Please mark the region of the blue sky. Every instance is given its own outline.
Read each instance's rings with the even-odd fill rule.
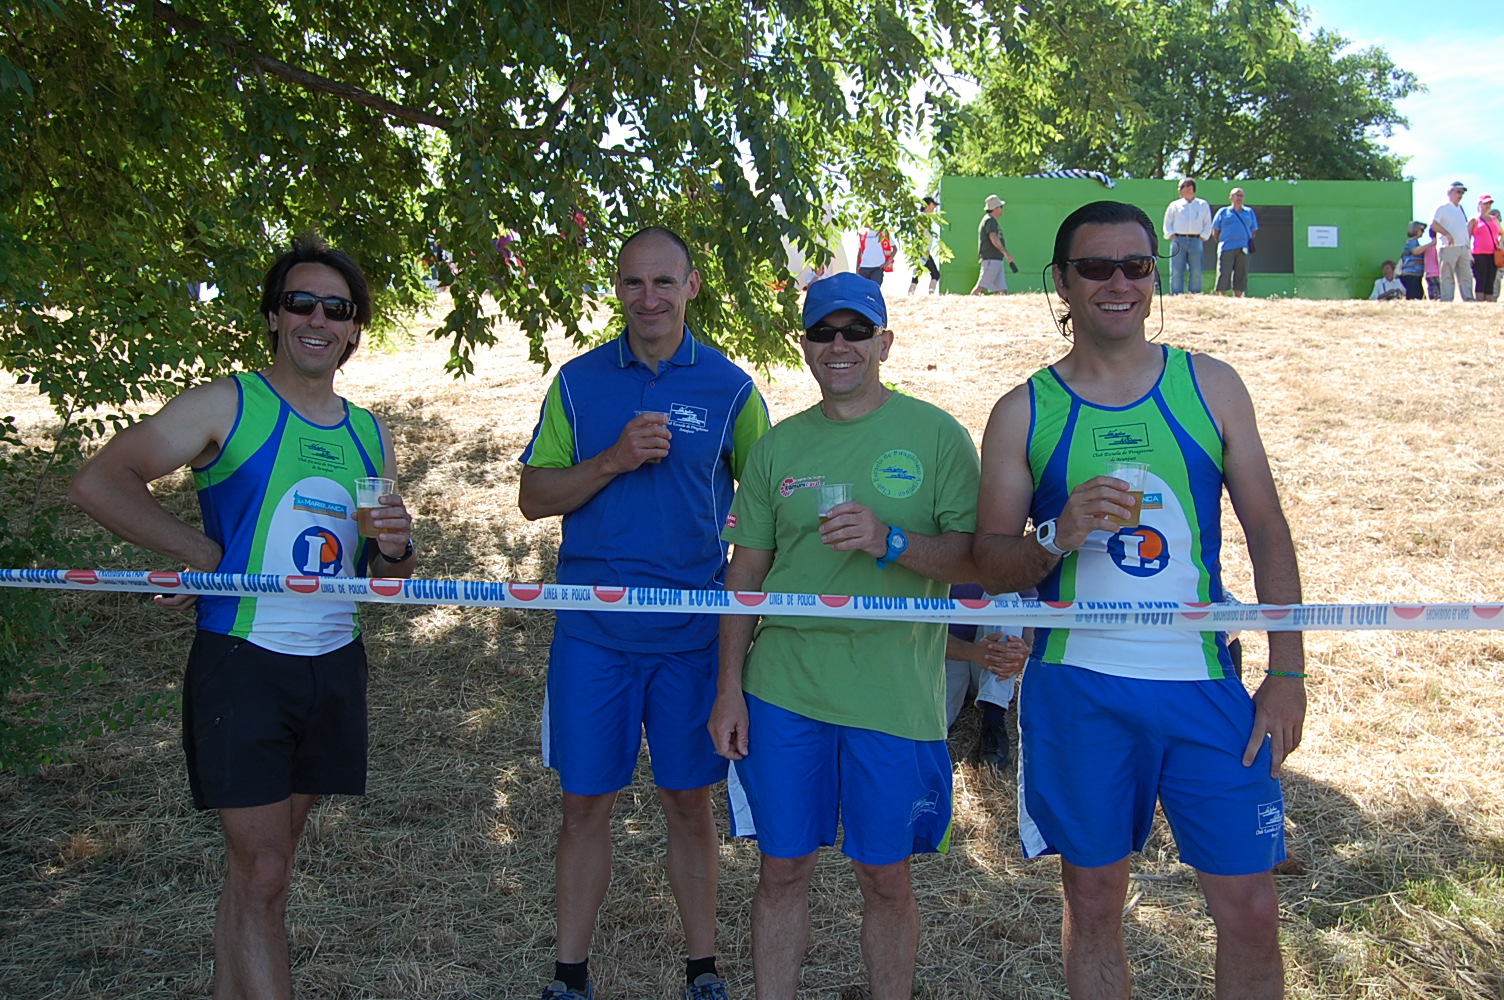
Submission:
[[[1415,74],[1429,91],[1400,101],[1397,108],[1410,120],[1410,127],[1382,140],[1395,152],[1410,158],[1405,172],[1414,178],[1415,219],[1428,220],[1453,180],[1462,180],[1470,190],[1463,203],[1470,213],[1475,212],[1477,195],[1487,192],[1504,201],[1504,97],[1500,97],[1499,66],[1504,57],[1504,5],[1496,0],[1469,0],[1437,7],[1415,0],[1306,0],[1310,27],[1322,26],[1340,33],[1356,49],[1378,44],[1397,65]]]

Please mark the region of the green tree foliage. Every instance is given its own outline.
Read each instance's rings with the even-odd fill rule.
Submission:
[[[1081,0],[1081,13],[1119,55],[1086,67],[1064,47],[1063,32],[1037,20],[968,64],[982,86],[940,157],[949,173],[1016,174],[1066,167],[1097,169],[1114,176],[1153,178],[1182,175],[1248,179],[1401,180],[1404,160],[1385,149],[1380,140],[1406,124],[1394,104],[1420,88],[1416,76],[1397,67],[1380,47],[1349,52],[1342,37],[1324,29],[1307,36],[1300,32],[1303,16],[1280,0],[1164,0],[1147,4],[1105,0]]]
[[[453,343],[452,370],[469,372],[473,347],[494,342],[502,317],[519,323],[541,364],[547,327],[587,339],[586,317],[609,298],[614,247],[643,224],[671,225],[695,248],[706,286],[690,315],[697,330],[732,353],[761,364],[790,357],[798,311],[785,268],[785,240],[812,257],[831,228],[870,220],[919,246],[920,215],[900,167],[905,137],[941,127],[954,106],[948,59],[1079,0],[701,0],[508,0],[277,2],[258,0],[19,0],[0,9],[0,367],[47,394],[63,422],[53,447],[0,442],[0,458],[60,469],[80,446],[190,382],[265,363],[264,318],[255,315],[262,269],[291,233],[313,227],[361,259],[377,292],[378,316],[399,317],[432,301],[422,281],[432,241],[449,256],[437,265],[454,303],[439,334]],[[73,551],[27,532],[24,546],[13,519],[3,558],[55,563]],[[34,628],[11,648],[41,650],[59,634]],[[213,282],[223,294],[203,303],[188,292],[191,282]],[[23,657],[0,664],[11,680],[39,661]],[[1099,48],[1085,35],[1078,44],[1089,62]],[[14,593],[0,593],[0,620],[6,620]],[[30,611],[15,620],[40,627]]]
[[[832,222],[852,221],[854,194],[895,220],[914,214],[898,165],[901,139],[947,106],[946,85],[935,69],[940,44],[979,38],[983,29],[969,20],[951,31],[949,4],[808,2],[447,3],[411,6],[394,0],[271,5],[247,0],[118,3],[24,0],[0,21],[0,204],[6,205],[0,267],[0,363],[37,383],[62,411],[132,402],[237,364],[258,364],[261,321],[252,315],[260,270],[289,232],[313,226],[362,259],[389,315],[424,302],[421,261],[433,239],[452,259],[439,269],[454,298],[443,334],[454,339],[456,370],[469,369],[469,348],[492,341],[499,319],[481,308],[484,294],[530,335],[541,362],[543,329],[555,323],[574,336],[609,280],[614,246],[645,223],[674,225],[697,248],[708,287],[694,318],[711,339],[759,363],[787,356],[795,296],[780,290],[785,238],[810,251]],[[189,300],[187,282],[212,281],[229,294],[208,304]],[[521,271],[494,245],[505,232]],[[917,110],[909,96],[917,85],[934,97]]]
[[[61,665],[59,656],[71,631],[90,626],[87,617],[61,615],[49,591],[0,587],[0,770],[30,771],[66,756],[59,748],[78,739],[127,726],[137,719],[161,716],[172,708],[172,699],[163,691],[145,691],[101,705],[98,698],[85,703],[79,693],[104,677],[98,663],[75,669]],[[0,417],[0,567],[22,567],[60,561],[77,565],[94,565],[101,547],[62,529],[56,507],[41,502],[38,488],[55,458],[70,458],[68,442],[77,438],[63,430],[54,449],[25,448],[12,416]]]

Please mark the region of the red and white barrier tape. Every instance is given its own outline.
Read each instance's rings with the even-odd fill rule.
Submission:
[[[1233,605],[1155,602],[1057,602],[823,595],[460,580],[254,575],[159,571],[0,569],[0,587],[264,597],[270,596],[419,605],[448,605],[526,609],[777,615],[1091,629],[1158,628],[1191,631],[1463,630],[1504,629],[1504,603]]]

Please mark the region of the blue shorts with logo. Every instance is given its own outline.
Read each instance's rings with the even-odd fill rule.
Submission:
[[[948,852],[952,801],[952,772],[946,741],[917,741],[875,731],[814,720],[747,695],[749,754],[735,763],[730,786],[733,835],[757,837],[760,852],[775,858],[799,858],[836,842],[838,824],[844,831],[843,854],[868,865],[895,864],[917,853]]]
[[[1285,857],[1283,796],[1279,780],[1270,777],[1270,747],[1267,737],[1251,767],[1241,761],[1253,723],[1255,706],[1239,680],[1169,681],[1119,677],[1031,658],[1023,675],[1020,699],[1019,830],[1026,857],[1056,852],[1078,867],[1110,865],[1143,848],[1151,830],[1156,801],[1162,805],[1184,862],[1203,872],[1220,876],[1267,872]]]
[[[707,787],[725,779],[728,761],[716,754],[707,726],[716,688],[719,649],[715,642],[701,650],[654,652],[617,650],[572,637],[556,629],[552,642],[543,715],[542,744],[544,764],[558,770],[564,791],[580,795],[610,794],[632,783],[645,730],[656,786],[674,791]]]

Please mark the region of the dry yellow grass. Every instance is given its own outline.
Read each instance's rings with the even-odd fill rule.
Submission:
[[[541,614],[375,606],[366,613],[373,662],[371,794],[321,804],[309,827],[289,908],[297,994],[355,998],[535,996],[552,962],[552,850],[558,785],[537,759],[537,723],[550,623]],[[1305,744],[1287,770],[1291,846],[1299,861],[1280,880],[1292,997],[1499,999],[1504,953],[1504,639],[1499,632],[1372,633],[1311,634],[1311,710]],[[1498,600],[1504,453],[1497,402],[1504,394],[1504,311],[1495,306],[1166,299],[1164,341],[1228,359],[1249,383],[1301,557],[1308,601]],[[204,996],[210,984],[209,929],[223,865],[216,822],[188,806],[175,724],[168,720],[88,742],[72,762],[24,779],[0,775],[0,994],[23,999]],[[425,576],[537,580],[553,572],[557,522],[526,523],[516,511],[517,462],[547,383],[515,339],[477,358],[477,378],[456,383],[442,373],[443,350],[417,332],[396,350],[357,355],[339,388],[387,416],[396,436]],[[1056,866],[1020,858],[1011,786],[964,763],[957,768],[955,852],[915,863],[924,929],[917,996],[1060,997]],[[979,437],[991,404],[1007,388],[1064,351],[1040,296],[895,300],[892,324],[899,334],[886,378],[951,410]],[[675,995],[681,944],[660,861],[665,835],[649,786],[623,792],[616,816],[616,876],[602,915],[592,964],[602,999]],[[1212,931],[1192,878],[1161,826],[1136,864],[1127,936],[1140,997],[1210,996]],[[110,678],[97,697],[176,686],[190,626],[125,594],[66,598],[59,613],[92,618],[63,655],[70,662],[102,661]],[[827,851],[812,896],[814,940],[804,979],[808,997],[858,996],[857,893],[845,861]],[[737,997],[752,996],[746,918],[757,862],[749,844],[723,845],[720,960]],[[809,376],[789,369],[762,381],[776,418],[814,401]],[[0,404],[40,435],[52,418],[21,388],[4,387]],[[1239,594],[1253,594],[1236,522],[1227,518],[1228,578]],[[175,510],[193,509],[179,481],[161,490]],[[1251,636],[1249,664],[1259,663],[1262,637]],[[973,733],[963,731],[952,750],[964,756]]]

